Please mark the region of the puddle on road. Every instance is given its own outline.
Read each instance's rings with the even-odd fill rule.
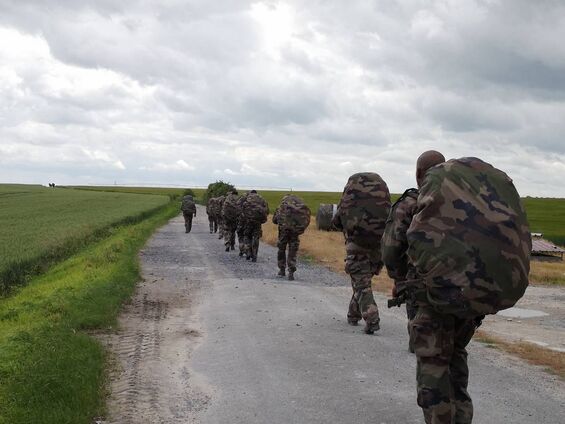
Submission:
[[[497,315],[510,318],[532,318],[539,317],[548,316],[549,314],[542,311],[526,309],[518,308],[514,307],[498,312]]]

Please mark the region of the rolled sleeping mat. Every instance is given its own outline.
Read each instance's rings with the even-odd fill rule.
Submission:
[[[320,204],[316,217],[316,226],[318,230],[331,231],[337,231],[332,225],[332,221],[337,212],[337,204]]]

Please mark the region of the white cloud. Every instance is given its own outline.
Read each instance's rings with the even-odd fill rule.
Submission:
[[[414,184],[414,163],[420,152],[433,147],[450,156],[479,156],[509,172],[523,194],[565,196],[560,178],[565,162],[565,43],[565,5],[556,1],[503,0],[371,1],[213,1],[185,0],[133,2],[6,1],[0,4],[0,181],[45,182],[55,176],[63,183],[160,183],[206,185],[215,179],[228,179],[238,185],[341,190],[349,174],[368,169],[380,173],[396,193]]]

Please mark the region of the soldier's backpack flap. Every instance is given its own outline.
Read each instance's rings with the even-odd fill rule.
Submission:
[[[243,213],[244,217],[248,220],[262,223],[266,222],[268,214],[268,206],[265,201],[261,196],[256,193],[249,193],[245,202]]]
[[[282,200],[279,211],[279,225],[284,229],[292,230],[300,234],[304,233],[310,222],[311,212],[307,205],[299,198],[293,195],[286,195]]]
[[[223,204],[222,211],[223,218],[233,222],[237,219],[238,211],[237,204],[239,197],[234,194],[229,194],[226,198]]]
[[[193,212],[196,210],[196,206],[193,200],[193,196],[187,195],[183,197],[181,207],[182,211],[189,212]]]
[[[391,204],[390,194],[387,186],[383,179],[376,173],[365,172],[352,175],[345,186],[338,208],[339,217],[344,231],[350,239],[360,246],[372,249],[379,248]]]
[[[476,158],[463,158],[451,160],[430,169],[427,173],[418,198],[418,210],[407,233],[409,245],[408,253],[419,274],[426,281],[428,301],[442,313],[451,313],[461,317],[470,317],[494,313],[513,306],[523,295],[528,285],[531,247],[531,239],[526,214],[519,196],[510,178],[503,172]]]

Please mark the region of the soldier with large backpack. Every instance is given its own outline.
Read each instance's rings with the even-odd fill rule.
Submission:
[[[296,270],[296,260],[300,241],[299,236],[304,233],[310,222],[311,211],[299,197],[287,193],[283,198],[280,205],[273,215],[272,222],[278,226],[278,263],[279,271],[278,276],[284,277],[286,268],[288,265],[288,279],[292,281]],[[287,244],[288,246],[288,257],[286,252]]]
[[[245,202],[249,193],[249,191],[241,196],[238,200],[236,205],[237,211],[237,220],[236,233],[238,238],[239,250],[239,256],[242,257],[245,252],[244,233],[245,235],[245,218],[243,213],[245,205]]]
[[[405,191],[399,199],[392,205],[383,236],[381,244],[382,252],[382,258],[387,270],[389,277],[394,280],[393,293],[393,297],[396,297],[397,291],[396,287],[401,286],[407,281],[413,280],[417,278],[415,267],[408,261],[408,247],[407,232],[417,209],[418,189],[412,188]],[[415,316],[416,312],[416,307],[414,303],[411,299],[404,299],[406,304],[406,309],[408,321],[408,330],[409,336],[411,331],[410,322]],[[409,351],[414,354],[414,348],[410,340],[409,345]]]
[[[182,200],[181,207],[181,211],[182,211],[185,223],[185,232],[188,233],[191,231],[192,223],[193,216],[196,216],[196,206],[193,200],[193,196],[189,195],[185,195]]]
[[[417,180],[420,191],[417,203],[417,209],[407,232],[408,256],[416,271],[417,279],[407,282],[408,296],[416,302],[417,312],[411,323],[411,337],[418,363],[417,376],[418,404],[423,410],[426,423],[440,424],[449,423],[468,424],[472,422],[473,406],[467,388],[469,375],[466,347],[484,316],[513,306],[523,295],[528,285],[531,238],[523,205],[511,179],[503,172],[476,158],[453,159],[445,162],[441,153],[430,151],[420,155],[417,164]]]
[[[223,203],[222,210],[222,216],[224,235],[225,250],[228,252],[235,249],[235,236],[237,225],[237,203],[239,198],[237,190],[233,189],[226,197]]]
[[[223,204],[225,200],[226,196],[222,195],[222,196],[217,197],[215,203],[215,215],[218,222],[218,235],[219,233],[218,239],[222,239],[224,235],[224,226],[222,212],[223,208]]]
[[[215,209],[214,202],[217,200],[214,198],[209,198],[206,207],[206,212],[208,216],[210,234],[214,233],[218,231],[218,224],[216,216],[214,214],[214,207]]]
[[[350,275],[353,292],[349,305],[347,316],[348,324],[357,325],[360,320],[364,319],[366,324],[364,330],[365,334],[372,334],[380,328],[380,320],[377,306],[373,296],[371,284],[373,275],[378,275],[383,265],[381,258],[380,244],[391,204],[390,195],[387,185],[378,174],[369,172],[352,174],[345,187],[336,214],[333,220],[333,225],[344,232],[346,248],[346,260],[345,271]]]
[[[262,235],[262,224],[267,221],[268,213],[268,204],[255,190],[251,190],[246,198],[243,210],[243,216],[245,220],[244,241],[244,247],[247,260],[257,261],[257,257],[259,245],[259,241]]]

